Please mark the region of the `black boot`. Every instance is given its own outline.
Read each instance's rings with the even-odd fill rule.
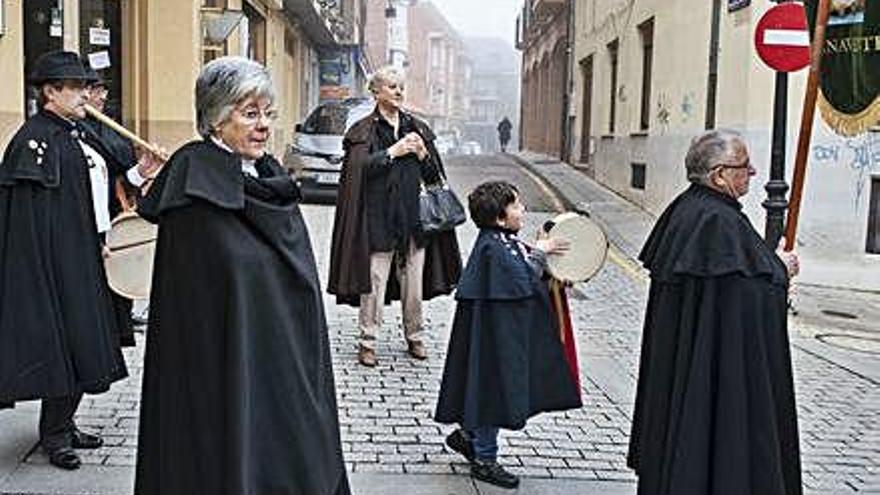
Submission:
[[[500,487],[510,489],[516,488],[519,484],[520,480],[517,476],[507,471],[496,461],[475,460],[471,465],[471,475],[478,480]]]
[[[78,429],[75,429],[72,434],[72,440],[71,444],[74,449],[96,449],[102,447],[104,442],[102,438],[96,435],[86,433]]]
[[[45,449],[51,464],[57,467],[67,470],[75,470],[79,468],[81,464],[81,460],[74,450],[70,447],[59,447],[61,448]]]
[[[457,429],[446,437],[445,442],[452,450],[462,455],[469,462],[474,462],[474,454],[472,442],[468,434],[463,429]]]

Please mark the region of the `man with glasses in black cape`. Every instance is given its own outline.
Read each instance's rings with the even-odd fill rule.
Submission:
[[[39,426],[40,442],[53,465],[66,469],[78,469],[81,460],[74,449],[101,447],[103,439],[80,431],[72,420],[83,394],[107,392],[110,384],[128,375],[116,338],[112,306],[102,262],[101,245],[97,227],[99,206],[95,204],[92,173],[96,165],[96,150],[82,141],[83,131],[79,122],[84,116],[86,72],[75,52],[49,52],[37,60],[29,80],[39,93],[40,111],[22,125],[6,149],[0,167],[0,404],[8,405],[17,401],[43,399]]]

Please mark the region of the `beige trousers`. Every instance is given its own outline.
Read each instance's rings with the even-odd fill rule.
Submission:
[[[416,247],[415,243],[411,238],[405,266],[393,266],[394,251],[370,253],[371,293],[360,296],[359,317],[360,343],[363,347],[375,349],[377,334],[382,325],[382,314],[388,277],[393,269],[400,285],[403,316],[404,335],[408,342],[421,342],[423,337],[422,294],[423,296],[422,284],[425,255],[425,249]]]

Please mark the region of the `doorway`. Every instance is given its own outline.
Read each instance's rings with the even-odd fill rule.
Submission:
[[[62,0],[28,0],[22,3],[24,50],[24,70],[26,80],[33,69],[34,62],[43,54],[51,51],[63,49],[63,19]],[[24,80],[23,85],[23,93],[25,112],[28,117],[36,113],[38,109],[36,94]]]
[[[122,59],[121,4],[120,0],[80,0],[79,5],[79,44],[81,55],[98,73],[106,83],[109,91],[104,113],[120,122],[122,114],[121,102],[122,98]]]
[[[581,136],[580,140],[581,144],[580,148],[581,152],[580,161],[589,164],[591,160],[591,151],[592,145],[591,130],[593,79],[593,55],[589,55],[580,62],[583,84],[583,96],[581,114]]]

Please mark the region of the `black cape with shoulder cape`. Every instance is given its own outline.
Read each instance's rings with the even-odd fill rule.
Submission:
[[[10,404],[18,400],[64,397],[83,392],[99,393],[107,390],[111,383],[127,376],[125,364],[116,340],[112,305],[103,267],[86,158],[76,138],[81,131],[73,123],[47,111],[41,111],[25,123],[8,145],[0,165],[0,403]]]
[[[556,319],[551,308],[548,286],[528,265],[513,234],[499,229],[481,229],[472,251],[455,295],[457,303],[435,418],[440,423],[458,423],[468,430],[480,426],[494,426],[512,429],[524,428],[527,419],[541,412],[571,409],[581,407],[580,393],[565,358]]]
[[[139,495],[346,495],[350,493],[341,450],[333,374],[322,298],[308,232],[297,204],[299,190],[277,162],[268,155],[255,163],[260,179],[244,176],[240,158],[208,142],[193,142],[183,147],[172,156],[138,210],[142,216],[159,225],[146,349],[135,493]]]
[[[639,376],[628,462],[637,474],[639,495],[796,495],[802,493],[798,434],[787,325],[787,277],[784,265],[758,236],[737,201],[701,185],[692,185],[669,206],[659,219],[639,257],[652,276],[644,328]]]

